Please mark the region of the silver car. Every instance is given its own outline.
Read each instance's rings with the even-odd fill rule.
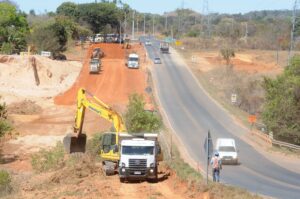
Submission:
[[[154,64],[161,64],[161,59],[159,57],[155,57],[157,58],[154,58]]]

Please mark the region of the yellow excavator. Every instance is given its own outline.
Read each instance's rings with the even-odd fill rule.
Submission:
[[[102,135],[101,144],[100,155],[103,161],[103,168],[106,175],[110,175],[114,174],[118,165],[120,159],[119,146],[120,148],[121,137],[133,137],[126,132],[126,128],[122,118],[119,114],[110,107],[104,103],[95,96],[82,88],[78,90],[77,97],[77,109],[76,113],[75,120],[74,132],[69,134],[65,136],[63,141],[65,149],[67,153],[74,153],[78,152],[83,153],[85,152],[87,138],[83,131],[83,126],[86,108],[94,112],[101,117],[111,122],[112,122],[115,132],[107,132]],[[158,160],[160,161],[163,159],[162,154],[159,154]]]
[[[114,152],[117,145],[119,136],[118,135],[119,132],[126,132],[126,128],[122,118],[118,113],[111,108],[96,97],[87,91],[83,89],[79,89],[77,95],[77,109],[75,119],[74,133],[71,133],[66,136],[63,141],[67,153],[85,152],[86,142],[86,134],[83,133],[83,125],[85,114],[86,108],[94,112],[103,118],[113,123],[113,127],[116,132],[105,133],[102,137],[102,142],[101,157],[104,159],[115,160],[116,162],[119,158],[119,154],[116,152]],[[90,98],[86,97],[89,96]]]

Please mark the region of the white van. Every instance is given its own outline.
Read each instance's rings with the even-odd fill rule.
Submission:
[[[219,155],[219,156],[222,160],[222,163],[227,164],[238,164],[238,151],[236,147],[235,140],[231,138],[218,138],[216,142],[216,146],[215,150],[218,151]]]

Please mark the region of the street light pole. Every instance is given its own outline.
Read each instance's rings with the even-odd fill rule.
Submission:
[[[144,37],[145,35],[145,20],[146,22],[145,17],[145,13],[144,16]]]
[[[135,13],[133,10],[132,16],[133,20],[132,18],[132,39],[133,41],[135,37],[134,32],[134,30],[135,26],[134,28],[135,24],[135,20],[134,19],[135,15],[134,17]]]

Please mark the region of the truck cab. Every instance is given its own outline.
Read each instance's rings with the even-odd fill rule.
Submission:
[[[126,180],[135,179],[143,180],[145,179],[152,180],[156,181],[158,177],[157,178],[158,172],[158,154],[160,153],[157,141],[153,140],[150,140],[142,138],[134,138],[130,139],[126,139],[121,141],[120,148],[119,175],[121,183]]]
[[[165,54],[169,53],[169,43],[167,42],[161,42],[160,45],[160,49],[161,53],[167,53]]]
[[[135,69],[139,68],[139,56],[137,54],[133,53],[131,54],[129,54],[127,62],[127,64],[126,64],[128,68],[137,68]]]

